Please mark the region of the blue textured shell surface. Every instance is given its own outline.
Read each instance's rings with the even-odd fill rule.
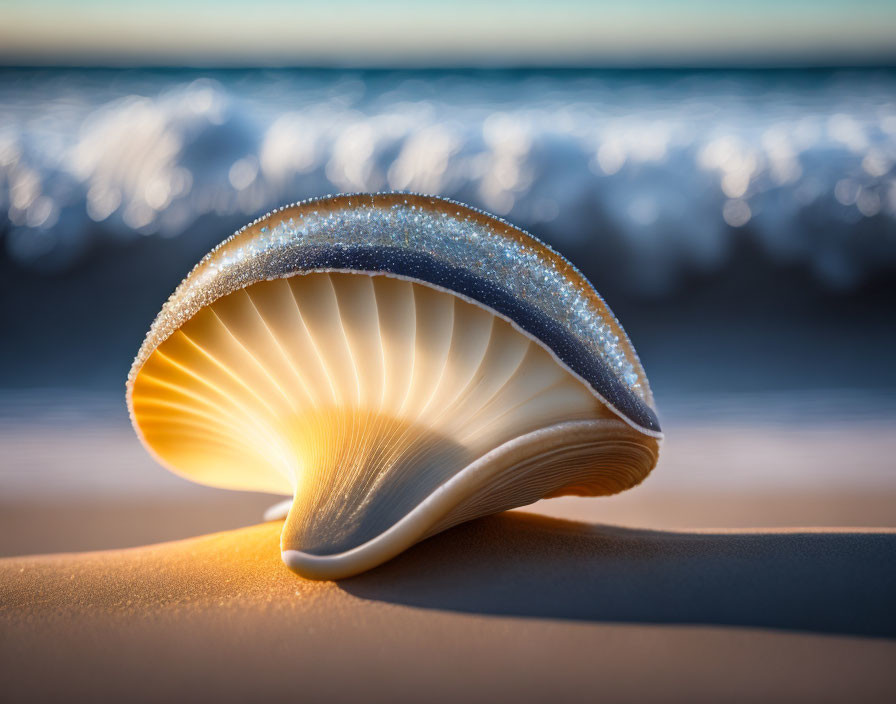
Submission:
[[[203,258],[164,305],[139,351],[127,381],[127,402],[136,431],[150,452],[169,469],[201,483],[228,488],[277,492],[293,496],[280,541],[285,563],[297,573],[314,578],[340,578],[374,567],[424,538],[460,522],[552,496],[613,494],[638,484],[655,466],[661,433],[645,372],[619,323],[585,277],[564,258],[533,237],[497,218],[454,202],[432,197],[396,193],[329,197],[282,208],[243,228]]]

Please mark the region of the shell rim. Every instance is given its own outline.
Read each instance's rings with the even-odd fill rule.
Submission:
[[[449,198],[405,191],[382,191],[374,193],[342,193],[310,198],[281,206],[272,210],[248,223],[217,244],[198,261],[183,278],[154,319],[130,368],[126,383],[126,401],[130,420],[141,442],[154,458],[171,471],[170,464],[161,460],[148,444],[140,429],[133,406],[133,387],[139,372],[158,347],[168,338],[173,331],[151,346],[150,339],[155,322],[186,281],[220,250],[251,229],[287,210],[307,208],[316,204],[326,204],[335,208],[344,203],[349,208],[353,207],[351,199],[368,199],[370,207],[380,207],[378,200],[409,198],[428,206],[445,205],[465,211],[484,220],[484,224],[499,236],[508,236],[493,226],[497,223],[528,240],[554,257],[569,270],[596,300],[602,309],[602,313],[625,344],[626,350],[644,382],[643,403],[655,412],[652,393],[642,364],[636,350],[618,319],[587,277],[567,258],[539,238],[500,217],[485,211]],[[633,428],[651,437],[660,439],[664,436],[658,424],[657,431],[644,427],[629,418],[612,404],[589,383],[562,361],[548,345],[520,327],[516,322],[480,301],[424,280],[383,271],[371,272],[354,269],[321,268],[295,271],[268,279],[284,279],[310,273],[339,272],[393,276],[447,292],[471,303],[510,323],[516,329],[548,351],[553,359],[585,386],[602,404]],[[232,293],[252,285],[255,281],[233,289]],[[220,294],[216,300],[228,294]]]
[[[433,518],[432,514],[444,509],[444,504],[453,499],[467,481],[481,470],[494,464],[496,458],[508,455],[533,442],[543,442],[545,437],[574,437],[581,433],[619,422],[613,419],[605,418],[588,420],[566,421],[534,430],[506,441],[469,463],[464,468],[437,487],[410,511],[384,531],[356,546],[340,552],[321,555],[293,549],[281,549],[281,558],[290,570],[311,579],[336,580],[350,577],[387,562],[425,537],[427,530],[437,523],[439,516]],[[641,484],[655,469],[662,446],[661,438],[653,438],[656,443],[656,453],[650,468],[631,485],[606,495],[614,495],[631,489]],[[301,570],[294,565],[302,564],[305,569]]]

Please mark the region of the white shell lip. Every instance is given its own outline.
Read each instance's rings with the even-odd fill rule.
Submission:
[[[290,498],[278,502],[266,509],[263,514],[263,521],[267,522],[285,519],[294,500]]]
[[[524,457],[534,447],[593,435],[621,423],[608,419],[564,422],[517,437],[488,452],[443,483],[411,511],[385,531],[364,543],[347,551],[324,555],[319,555],[293,549],[281,549],[281,556],[284,563],[290,570],[307,579],[320,580],[337,580],[352,577],[376,567],[394,558],[421,540],[452,525],[439,526],[438,530],[432,531],[447,514],[473,493],[485,475],[499,471],[505,464],[508,458],[518,454]],[[279,515],[285,502],[268,509],[274,515]],[[661,442],[661,438],[655,438],[658,453]],[[649,473],[649,469],[634,485],[640,483]],[[657,464],[654,456],[652,467]]]

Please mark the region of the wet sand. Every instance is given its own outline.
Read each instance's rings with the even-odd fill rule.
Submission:
[[[513,513],[473,522],[432,538],[370,573],[337,583],[304,581],[283,568],[277,546],[280,523],[274,522],[186,540],[124,550],[0,559],[0,680],[11,701],[80,700],[256,700],[479,701],[514,700],[707,701],[892,701],[896,695],[896,611],[891,606],[896,587],[896,530],[886,529],[681,532],[626,529]]]

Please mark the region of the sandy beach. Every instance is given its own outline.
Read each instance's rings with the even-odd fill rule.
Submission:
[[[892,561],[896,530],[803,530],[700,532],[646,531],[564,521],[515,512],[464,525],[431,539],[368,574],[338,583],[304,581],[283,568],[277,547],[279,522],[135,549],[9,558],[0,561],[3,682],[11,702],[90,698],[95,701],[288,699],[398,701],[582,700],[746,701],[764,699],[796,701],[891,701],[896,694],[892,665],[896,652],[896,612],[891,608],[896,576]]]
[[[287,570],[279,558],[279,522],[259,523],[261,514],[280,497],[203,488],[163,471],[142,449],[116,406],[82,401],[46,417],[8,418],[0,428],[0,622],[0,682],[9,701],[246,701],[504,701],[893,701],[896,693],[892,664],[896,658],[896,567],[896,503],[891,468],[894,445],[882,422],[802,426],[749,422],[736,425],[673,420],[658,471],[636,490],[606,499],[556,499],[461,526],[432,538],[372,572],[339,583],[305,581]]]

